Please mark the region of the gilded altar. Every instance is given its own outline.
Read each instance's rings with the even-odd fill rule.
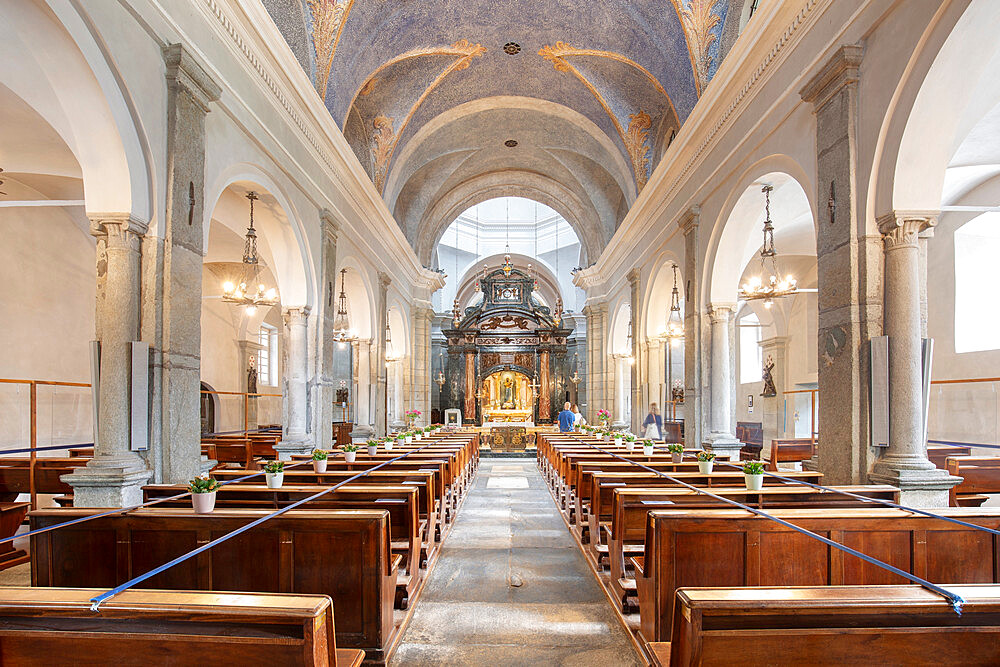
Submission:
[[[528,378],[525,374],[510,370],[493,372],[482,381],[480,401],[484,423],[511,422],[531,422],[533,414],[534,393]]]

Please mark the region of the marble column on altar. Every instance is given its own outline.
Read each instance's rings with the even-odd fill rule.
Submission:
[[[539,355],[540,373],[540,383],[538,401],[539,406],[538,415],[539,423],[550,423],[552,420],[552,415],[549,366],[550,360],[550,352],[546,349],[542,349]]]
[[[476,399],[475,395],[477,390],[475,375],[475,350],[465,350],[465,388],[463,418],[464,423],[476,423]]]

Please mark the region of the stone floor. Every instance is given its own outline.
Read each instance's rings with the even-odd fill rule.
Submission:
[[[415,608],[413,618],[392,661],[392,665],[587,665],[615,666],[640,664],[627,637],[558,513],[533,460],[483,459],[479,474],[442,548],[439,560]]]

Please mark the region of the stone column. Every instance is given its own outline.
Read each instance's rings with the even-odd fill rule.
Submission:
[[[316,445],[323,447],[332,447],[333,439],[334,404],[336,397],[337,382],[335,366],[335,351],[338,345],[332,338],[336,314],[338,269],[337,264],[337,244],[339,229],[339,223],[330,210],[323,209],[318,213],[323,234],[321,250],[322,286],[324,297],[319,303],[318,322],[316,328],[316,364],[313,382],[315,405],[313,410],[314,420],[312,430],[316,435]],[[353,397],[355,411],[357,408],[357,397]]]
[[[373,406],[371,402],[372,371],[371,366],[372,353],[370,340],[360,340],[352,343],[352,384],[356,387],[355,404],[356,424],[351,433],[351,439],[366,440],[375,434]]]
[[[430,424],[432,387],[431,329],[434,316],[433,310],[429,301],[415,302],[413,309],[413,340],[412,344],[413,356],[412,372],[413,376],[412,407],[422,413],[419,422],[425,425]]]
[[[786,389],[787,365],[787,353],[788,337],[775,337],[760,341],[764,363],[769,359],[775,364],[772,374],[776,392],[776,397],[761,397],[763,437],[763,454],[769,451],[771,440],[783,438],[785,434],[785,398],[783,393]]]
[[[167,90],[165,135],[166,139],[165,192],[162,237],[146,236],[142,242],[143,296],[142,300],[141,337],[150,344],[150,438],[147,459],[154,471],[154,482],[183,483],[201,472],[200,427],[200,379],[202,269],[204,252],[205,188],[205,122],[212,103],[218,99],[221,89],[180,43],[162,48]]]
[[[585,416],[592,424],[597,422],[596,416],[599,409],[611,409],[613,405],[608,405],[606,393],[606,375],[608,371],[608,357],[606,351],[606,329],[605,322],[607,310],[606,304],[598,302],[586,305],[583,313],[588,317],[587,328],[587,345],[588,349],[587,368],[587,412]]]
[[[283,389],[283,398],[285,406],[282,440],[273,447],[281,460],[290,460],[292,453],[310,453],[314,444],[309,440],[308,425],[308,401],[307,382],[308,360],[308,337],[307,333],[309,306],[299,306],[286,308],[283,314],[285,327],[285,349]]]
[[[550,365],[550,352],[547,348],[540,351],[539,360],[540,370],[538,406],[539,423],[552,423],[552,418],[550,375],[549,367]],[[559,405],[560,411],[563,406]]]
[[[699,303],[699,278],[701,274],[701,262],[699,254],[699,232],[700,210],[696,207],[692,207],[680,218],[679,225],[684,234],[685,252],[683,275],[685,282],[683,287],[685,332],[684,347],[684,383],[685,387],[684,406],[684,415],[685,447],[692,450],[702,445],[702,430],[703,412],[701,395],[702,375],[701,345],[702,331],[702,315]],[[671,390],[668,386],[668,395]]]
[[[92,233],[98,237],[98,281],[103,287],[96,314],[101,347],[100,366],[100,388],[98,414],[98,435],[95,445],[95,455],[86,465],[60,478],[74,488],[74,507],[123,507],[142,503],[141,487],[152,475],[141,458],[131,451],[130,389],[131,375],[131,342],[139,338],[140,242],[147,225],[127,214],[114,215],[106,214],[92,219]]]
[[[857,484],[865,482],[871,461],[868,396],[870,389],[870,339],[881,334],[882,297],[881,288],[882,238],[870,230],[863,202],[858,202],[857,161],[858,79],[863,50],[859,45],[842,46],[801,91],[802,99],[812,104],[816,118],[817,158],[817,209],[818,335],[819,439],[816,458],[806,465],[824,472],[826,484]]]
[[[733,322],[733,307],[728,304],[710,304],[710,314],[712,327],[711,338],[711,430],[705,442],[705,446],[723,457],[738,459],[742,444],[736,439],[732,418],[734,410],[733,397],[733,370],[731,341]]]
[[[884,327],[889,346],[889,441],[887,449],[874,465],[870,477],[873,482],[891,484],[901,489],[901,504],[928,507],[944,507],[948,505],[948,490],[962,480],[936,468],[927,458],[923,427],[922,369],[920,323],[921,319],[918,234],[936,223],[936,219],[927,213],[911,214],[895,212],[879,219],[879,228],[884,236],[885,265],[884,270],[885,290]]]
[[[464,353],[465,357],[465,385],[463,415],[463,422],[473,424],[477,423],[476,412],[476,399],[475,394],[477,390],[475,374],[475,353],[474,349],[466,349]]]
[[[388,426],[387,405],[388,400],[387,389],[387,380],[386,351],[384,336],[388,314],[387,309],[387,291],[391,281],[389,275],[379,271],[378,276],[378,294],[376,303],[375,332],[373,336],[376,358],[373,372],[376,382],[375,429],[377,435],[382,436],[386,435]]]
[[[631,351],[633,362],[627,370],[628,374],[627,378],[631,409],[629,414],[624,417],[630,431],[638,434],[639,423],[646,413],[641,404],[642,400],[640,386],[643,380],[642,375],[642,370],[645,366],[645,359],[639,344],[639,320],[641,296],[640,291],[640,272],[638,268],[633,268],[627,274],[630,290],[630,316],[632,323],[632,346]]]

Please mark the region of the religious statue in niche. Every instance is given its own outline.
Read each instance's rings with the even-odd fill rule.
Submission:
[[[512,378],[508,377],[502,382],[501,401],[501,407],[504,409],[512,409],[515,407],[516,389]]]
[[[682,382],[679,380],[675,380],[671,390],[671,400],[677,404],[684,404],[684,388]]]
[[[249,367],[247,375],[247,389],[248,393],[254,394],[258,393],[257,383],[258,379],[257,370],[255,364],[255,355],[251,355],[249,358]]]
[[[763,367],[762,373],[762,377],[764,385],[761,396],[766,397],[776,397],[776,390],[772,373],[775,366],[775,364],[771,357],[768,357]]]

